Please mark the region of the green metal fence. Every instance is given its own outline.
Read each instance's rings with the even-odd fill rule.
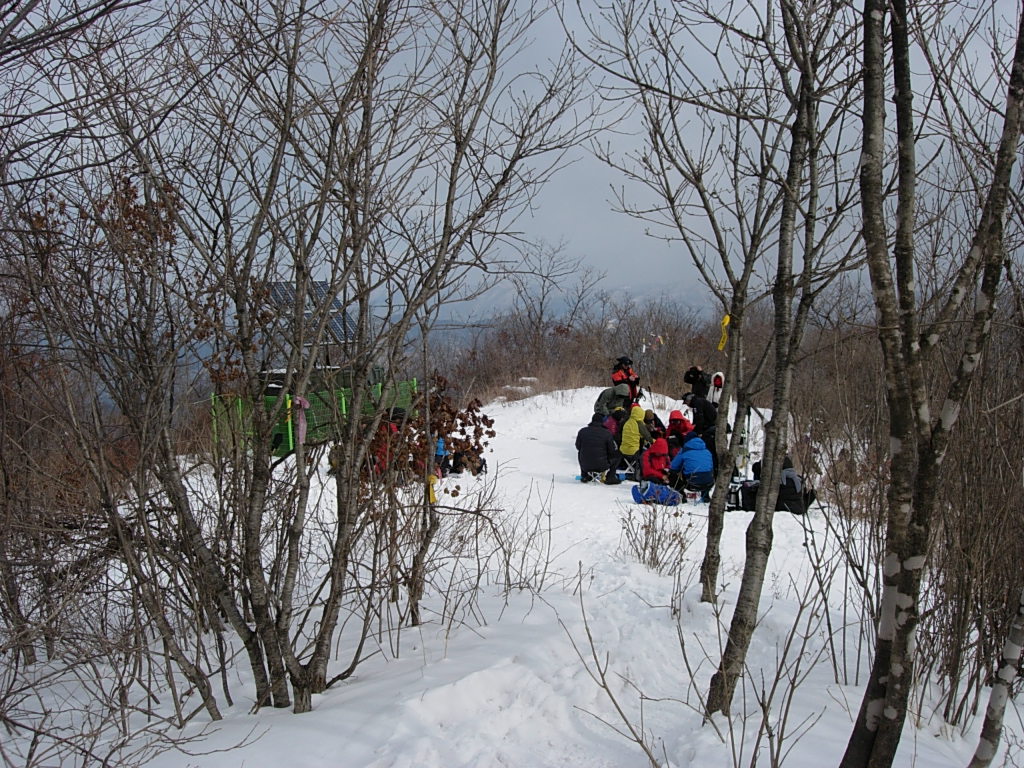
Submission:
[[[354,392],[349,386],[310,393],[307,397],[310,406],[305,410],[306,430],[304,444],[311,445],[325,442],[340,432],[343,421],[348,418],[354,403]],[[250,442],[254,435],[252,405],[245,397],[233,394],[215,394],[211,396],[212,434],[215,448],[221,450]],[[363,415],[372,416],[381,408],[410,410],[414,402],[418,386],[416,378],[389,384],[377,383],[366,389],[361,410]],[[272,454],[281,458],[294,452],[299,433],[299,409],[292,395],[284,394],[285,401],[279,418],[270,433]],[[263,405],[267,412],[272,411],[280,395],[263,396]]]

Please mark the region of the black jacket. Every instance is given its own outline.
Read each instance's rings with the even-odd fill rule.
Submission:
[[[780,511],[785,510],[797,515],[806,513],[802,479],[792,468],[788,468],[783,471],[775,508]]]
[[[581,474],[593,471],[602,472],[618,463],[619,453],[614,439],[610,431],[603,426],[600,421],[592,421],[589,425],[579,430],[575,443]]]
[[[712,380],[709,374],[693,366],[684,373],[683,382],[691,385],[691,391],[698,396],[703,398],[707,396],[711,386]]]
[[[717,408],[708,400],[701,396],[696,396],[691,399],[689,405],[693,413],[694,430],[699,436],[703,437],[715,428],[717,417]]]
[[[779,490],[775,506],[775,511],[788,511],[794,514],[804,514],[809,506],[816,498],[815,492],[805,484],[804,479],[795,472],[791,458],[786,454],[783,463],[783,469],[781,474]],[[760,480],[761,460],[755,462],[752,468],[755,480]]]

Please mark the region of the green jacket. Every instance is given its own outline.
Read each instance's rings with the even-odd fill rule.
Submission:
[[[628,407],[629,399],[629,384],[621,383],[603,390],[600,394],[594,406],[594,412],[599,413],[603,416],[610,415],[616,407]]]

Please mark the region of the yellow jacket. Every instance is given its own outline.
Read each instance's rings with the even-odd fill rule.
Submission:
[[[626,456],[634,455],[652,442],[651,434],[644,423],[645,409],[638,405],[633,405],[628,418],[622,428],[620,447],[621,453]]]

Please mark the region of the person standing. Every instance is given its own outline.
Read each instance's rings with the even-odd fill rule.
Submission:
[[[702,367],[694,365],[685,372],[683,378],[684,383],[690,384],[692,393],[703,398],[707,397],[711,387],[712,382],[709,374],[703,371]]]
[[[711,448],[706,436],[713,433],[716,426],[718,412],[716,406],[704,397],[688,392],[683,398],[683,402],[691,409],[693,416],[693,424],[694,430]]]
[[[434,468],[438,477],[443,477],[449,473],[451,469],[451,465],[450,454],[446,447],[445,441],[443,437],[438,437],[435,445]]]
[[[642,395],[639,376],[632,367],[633,361],[627,356],[622,356],[616,359],[616,363],[612,370],[611,379],[614,385],[625,383],[629,388],[630,405],[635,404],[641,399]]]
[[[704,397],[696,395],[691,392],[683,396],[683,402],[692,409],[694,432],[702,439],[706,447],[712,454],[715,472],[717,473],[718,461],[716,439],[716,426],[718,411],[717,406]]]

